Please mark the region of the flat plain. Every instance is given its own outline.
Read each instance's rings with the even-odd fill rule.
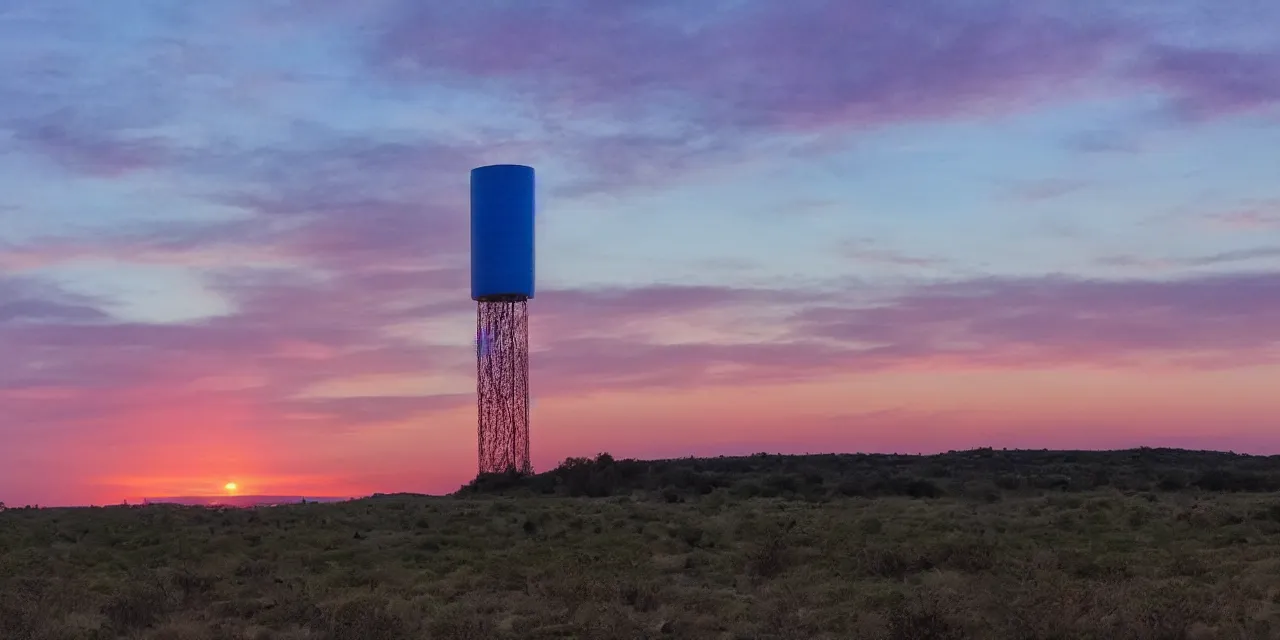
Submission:
[[[653,462],[577,459],[539,477],[483,477],[454,496],[385,495],[343,503],[233,509],[152,505],[69,509],[10,508],[0,513],[0,639],[19,640],[130,638],[156,640],[301,640],[634,638],[1105,639],[1280,638],[1280,508],[1275,459],[1161,450],[1098,453],[982,451],[933,456],[770,456]]]

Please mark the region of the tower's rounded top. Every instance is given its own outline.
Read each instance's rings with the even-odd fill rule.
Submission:
[[[471,171],[477,171],[489,169],[507,168],[518,169],[526,169],[531,170],[534,168],[528,165],[504,163],[497,164],[485,165],[473,168]]]

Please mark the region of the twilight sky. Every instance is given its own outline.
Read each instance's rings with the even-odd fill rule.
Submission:
[[[467,170],[484,163],[528,163],[539,170],[538,296],[531,304],[534,466],[544,470],[570,454],[644,457],[779,452],[877,451],[932,452],[979,446],[1109,448],[1152,444],[1280,454],[1280,2],[1269,0],[543,0],[221,0],[217,2],[0,0],[0,502],[99,505],[143,496],[218,494],[231,481],[244,493],[323,495],[451,491],[475,474],[474,307],[468,293]]]

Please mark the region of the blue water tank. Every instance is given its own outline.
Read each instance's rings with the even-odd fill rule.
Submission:
[[[471,200],[471,243],[472,299],[477,300],[533,298],[534,294],[534,170],[527,165],[491,165],[472,169],[470,176]]]

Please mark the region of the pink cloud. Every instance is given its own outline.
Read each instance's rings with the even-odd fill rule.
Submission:
[[[1280,202],[1275,202],[1262,205],[1257,208],[1253,208],[1227,212],[1214,215],[1209,218],[1211,222],[1230,229],[1253,230],[1280,229]]]
[[[259,476],[282,473],[260,452],[293,446],[301,457],[314,456],[354,433],[374,443],[382,430],[429,424],[450,434],[450,448],[469,436],[470,394],[420,385],[420,393],[361,393],[346,397],[318,395],[310,391],[365,379],[414,379],[428,373],[466,380],[474,373],[474,353],[469,334],[474,306],[466,297],[464,270],[457,268],[368,268],[306,277],[302,272],[232,271],[216,274],[210,285],[232,303],[230,315],[182,324],[146,325],[116,321],[100,309],[98,300],[77,297],[30,278],[0,278],[0,309],[19,310],[0,320],[0,348],[7,356],[0,378],[8,451],[66,449],[66,464],[107,475],[122,473],[107,446],[134,446],[147,461],[194,455],[210,470],[255,464]],[[914,285],[893,292],[780,290],[658,286],[624,291],[548,290],[534,300],[534,393],[541,402],[584,398],[601,393],[683,392],[820,382],[859,372],[943,372],[1075,367],[1216,369],[1275,363],[1280,321],[1280,277],[1260,273],[1167,280],[1095,281],[1066,278],[991,279]],[[458,327],[454,337],[391,330],[425,322]],[[333,487],[364,472],[353,463],[334,472]],[[665,331],[677,324],[702,331],[675,342]]]
[[[344,431],[357,431],[371,424],[399,423],[412,418],[463,407],[474,407],[476,397],[472,394],[440,394],[429,396],[369,396],[296,400],[291,406],[281,407],[285,411],[293,410],[298,413],[318,418],[326,428]],[[311,422],[304,418],[303,422]]]
[[[656,285],[629,289],[584,289],[552,290],[539,293],[533,303],[537,313],[531,321],[542,335],[555,339],[585,334],[625,330],[629,324],[654,322],[671,317],[692,317],[699,314],[743,312],[791,304],[802,304],[814,298],[811,292],[710,286]]]
[[[1220,367],[1273,361],[1278,355],[1271,346],[1280,335],[1280,276],[1268,273],[1200,277],[1162,281],[1090,281],[1063,277],[1032,279],[994,279],[925,286],[875,306],[811,308],[797,314],[800,335],[823,336],[851,344],[868,345],[860,353],[885,362],[938,358],[962,366],[1053,366],[1074,363],[1104,365],[1133,364],[1145,359],[1173,356],[1184,366]]]
[[[603,390],[802,381],[854,370],[1048,367],[1077,364],[1120,366],[1157,361],[1173,366],[1211,368],[1272,361],[1280,318],[1280,280],[1268,273],[1161,281],[1085,281],[1066,278],[983,280],[919,286],[871,302],[819,292],[657,287],[621,292],[549,291],[532,302],[537,393],[541,398]],[[285,425],[284,413],[326,414],[326,425],[357,425],[374,415],[389,421],[456,407],[456,398],[425,396],[353,400],[303,399],[296,395],[318,384],[371,375],[412,376],[427,371],[470,377],[475,361],[466,331],[474,308],[450,275],[429,271],[352,274],[318,282],[290,279],[229,279],[216,285],[234,302],[233,315],[193,323],[161,326],[123,323],[75,314],[0,323],[0,343],[13,363],[0,378],[0,389],[20,394],[25,389],[57,389],[78,394],[78,402],[42,415],[76,421],[127,402],[149,403],[147,394],[120,393],[129,389],[230,388]],[[462,331],[448,346],[426,345],[386,331],[390,328],[433,318],[452,319]],[[671,341],[659,328],[674,320],[719,333],[720,340]],[[752,318],[779,338],[736,336],[724,331]],[[429,283],[443,275],[445,281],[433,294]]]

